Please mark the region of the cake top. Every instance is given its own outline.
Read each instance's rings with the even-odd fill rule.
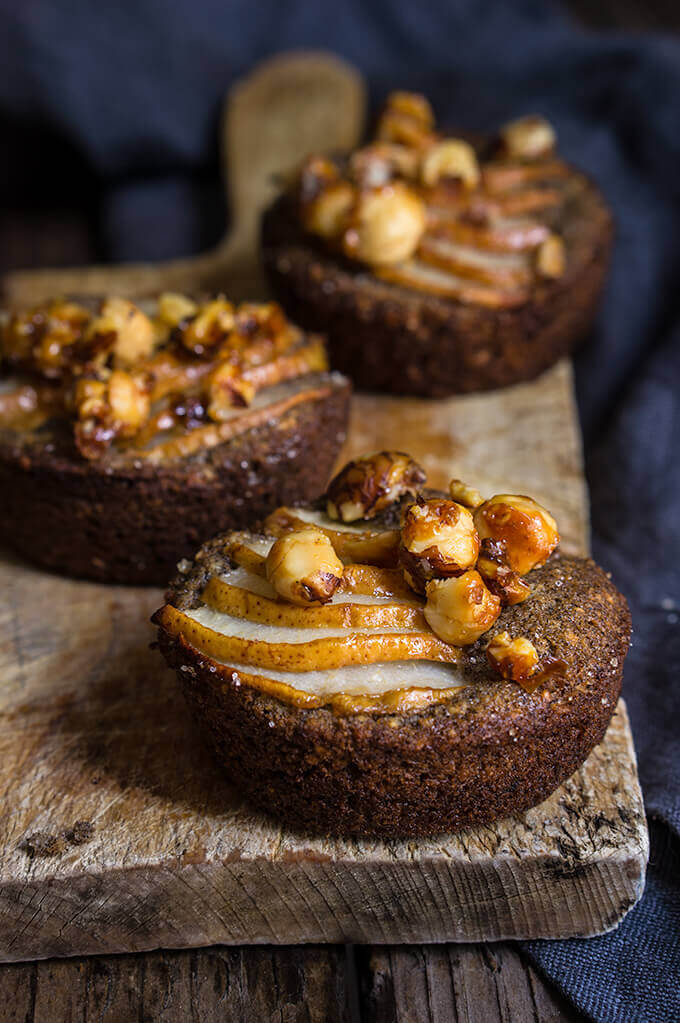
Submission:
[[[295,187],[301,221],[306,231],[323,239],[328,247],[387,281],[461,301],[493,307],[509,307],[526,302],[537,282],[558,278],[565,273],[567,254],[558,228],[573,173],[555,154],[556,136],[550,124],[540,116],[527,116],[503,126],[497,137],[477,147],[465,139],[446,136],[436,130],[432,109],[424,96],[396,91],[390,95],[372,141],[340,161],[324,156],[310,156],[299,172]]]
[[[272,400],[295,401],[298,381],[328,368],[322,339],[305,335],[288,321],[277,303],[234,305],[221,295],[201,303],[178,293],[161,294],[150,313],[122,297],[112,296],[97,303],[59,299],[11,315],[0,329],[0,359],[12,372],[14,389],[0,391],[0,427],[18,430],[35,430],[51,420],[67,420],[72,426],[76,447],[85,460],[99,460],[111,449],[130,450],[152,461],[193,452],[229,438],[237,422],[244,427]]]
[[[385,451],[349,462],[333,480],[315,508],[282,507],[265,519],[262,535],[239,532],[222,535],[202,550],[194,564],[179,567],[193,579],[156,618],[165,629],[236,673],[244,681],[304,707],[328,703],[344,712],[411,708],[442,699],[466,683],[461,670],[462,650],[481,640],[492,673],[531,692],[565,666],[534,645],[530,636],[511,634],[507,625],[497,626],[503,610],[526,600],[531,594],[530,572],[544,565],[560,539],[552,515],[526,495],[497,495],[485,500],[475,489],[452,479],[449,496],[425,489],[426,473],[404,452]]]

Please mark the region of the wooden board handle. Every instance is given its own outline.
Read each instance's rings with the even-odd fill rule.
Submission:
[[[320,52],[284,53],[265,62],[231,88],[224,103],[221,144],[224,179],[232,213],[232,230],[214,250],[195,257],[165,262],[10,272],[1,283],[7,305],[25,305],[63,294],[97,295],[115,293],[135,297],[147,296],[162,290],[180,290],[189,292],[223,290],[236,299],[262,297],[264,290],[257,255],[259,218],[263,208],[275,196],[278,177],[288,172],[310,152],[352,148],[361,136],[365,105],[365,90],[359,73],[339,58]]]

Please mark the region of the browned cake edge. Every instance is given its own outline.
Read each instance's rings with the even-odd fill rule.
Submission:
[[[332,366],[350,376],[358,389],[433,397],[498,388],[536,377],[573,349],[591,326],[607,274],[613,233],[612,215],[596,187],[579,173],[580,187],[559,225],[567,251],[567,271],[561,279],[538,283],[529,302],[514,308],[495,309],[433,296],[379,280],[371,273],[329,253],[325,245],[302,230],[293,199],[284,193],[265,212],[262,223],[262,252],[265,269],[275,294],[291,318],[309,330],[321,330],[327,335]]]
[[[170,460],[161,464],[88,462],[73,449],[72,454],[49,443],[22,444],[6,437],[0,440],[0,491],[3,495],[0,522],[0,544],[42,567],[72,576],[107,582],[166,585],[181,558],[192,557],[203,538],[223,529],[241,529],[282,504],[313,500],[325,486],[347,430],[350,390],[348,382],[329,377],[327,388],[278,417],[196,456]]]
[[[452,693],[451,698],[405,718],[385,713],[338,715],[326,708],[307,710],[288,705],[241,682],[238,674],[200,654],[184,641],[159,630],[160,647],[168,663],[176,669],[186,698],[226,771],[253,803],[293,826],[331,833],[407,837],[455,831],[520,812],[542,801],[577,769],[603,737],[616,706],[631,626],[627,603],[602,570],[590,560],[557,556],[532,574],[532,598],[503,611],[496,628],[531,638],[542,658],[548,653],[567,663],[565,678],[550,677],[532,693],[493,675],[484,656],[485,637],[464,651],[464,665],[472,684]],[[188,579],[169,599],[185,608],[219,561],[214,544],[207,546]]]

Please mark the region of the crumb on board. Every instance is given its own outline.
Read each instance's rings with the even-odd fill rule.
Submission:
[[[63,852],[67,845],[83,845],[90,841],[94,835],[95,827],[91,821],[78,820],[68,829],[57,834],[53,834],[38,831],[26,836],[21,845],[23,850],[33,857],[48,857],[57,855]]]

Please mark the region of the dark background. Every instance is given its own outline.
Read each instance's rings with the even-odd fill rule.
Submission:
[[[43,95],[27,96],[26,82],[12,83],[12,67],[4,61],[4,101],[0,96],[0,270],[45,266],[65,266],[76,263],[169,258],[198,252],[219,240],[228,222],[219,175],[217,147],[217,104],[203,111],[196,138],[173,152],[155,147],[110,156],[102,146],[89,152],[75,141],[77,125],[69,125],[67,116],[58,130],[54,125],[59,115]],[[564,4],[574,22],[596,31],[614,29],[680,32],[680,2],[674,0],[569,0]],[[18,0],[0,2],[0,34],[5,34],[7,49],[20,57],[21,34],[11,13]],[[224,88],[248,68],[224,65],[208,68],[215,95],[220,94],[215,82],[224,81]],[[48,5],[32,0],[26,0],[26,9],[43,16]],[[54,5],[57,26],[61,7],[73,14],[73,4]],[[86,89],[86,66],[73,88]],[[125,76],[129,67],[121,63],[118,74]],[[72,39],[73,52],[78,55],[79,40]],[[186,61],[191,62],[190,43],[187,39]],[[89,59],[96,62],[97,53],[90,53]],[[131,52],[128,59],[133,62],[138,56]],[[30,25],[30,18],[25,15],[20,19]]]

